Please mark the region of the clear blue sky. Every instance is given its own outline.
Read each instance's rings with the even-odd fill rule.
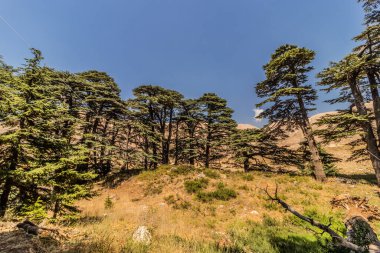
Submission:
[[[122,90],[123,99],[130,97],[132,89],[141,84],[154,84],[180,91],[187,97],[197,97],[206,92],[214,92],[227,99],[231,108],[235,109],[234,118],[241,123],[261,124],[253,119],[254,104],[258,102],[254,92],[254,85],[265,77],[261,66],[268,61],[272,52],[281,44],[292,43],[315,50],[317,54],[314,64],[316,69],[309,80],[314,83],[314,75],[331,61],[338,60],[350,51],[354,44],[350,39],[361,31],[363,14],[361,7],[355,0],[162,0],[71,0],[58,1],[37,0],[1,0],[0,15],[8,21],[28,42],[29,46],[0,19],[0,53],[8,64],[18,66],[23,63],[23,58],[30,56],[28,48],[32,46],[41,50],[45,57],[46,64],[61,70],[76,72],[94,69],[105,71],[115,78]],[[321,92],[317,113],[336,109],[322,102],[327,96]]]

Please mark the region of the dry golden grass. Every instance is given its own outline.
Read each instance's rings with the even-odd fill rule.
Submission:
[[[356,179],[349,183],[342,182],[346,179],[333,178],[324,183],[315,182],[310,176],[293,176],[286,174],[277,174],[261,172],[250,173],[253,177],[248,177],[239,172],[220,171],[221,177],[216,179],[209,178],[209,189],[213,188],[220,181],[239,192],[237,198],[227,201],[214,201],[210,203],[202,203],[184,190],[184,181],[196,178],[200,171],[195,171],[185,175],[172,175],[169,167],[164,167],[155,172],[145,172],[129,179],[115,189],[102,189],[100,195],[88,201],[81,201],[79,205],[82,211],[83,221],[75,226],[91,242],[104,240],[109,243],[109,252],[123,252],[124,245],[131,245],[131,238],[134,230],[141,225],[148,226],[153,233],[153,241],[148,252],[201,252],[201,250],[194,250],[194,245],[190,247],[179,243],[175,238],[190,242],[198,242],[214,244],[228,240],[228,232],[235,223],[251,221],[260,222],[267,216],[279,221],[286,219],[289,215],[276,205],[268,201],[261,189],[269,186],[272,190],[277,182],[279,186],[280,195],[290,204],[302,212],[309,209],[328,216],[338,216],[344,218],[346,210],[340,209],[332,209],[330,202],[333,197],[343,194],[348,194],[355,196],[368,197],[372,205],[380,206],[380,201],[377,187],[367,181],[368,177],[364,176],[361,180]],[[191,204],[182,209],[175,209],[172,204],[165,203],[165,198],[172,195]],[[111,198],[114,205],[111,209],[106,209],[104,204],[107,197]],[[377,232],[380,232],[380,224],[376,222],[372,224]],[[138,249],[132,252],[145,252],[146,248]]]

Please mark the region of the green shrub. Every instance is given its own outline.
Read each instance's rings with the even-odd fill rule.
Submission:
[[[208,179],[202,178],[193,180],[187,181],[185,181],[184,184],[186,191],[187,192],[191,194],[192,193],[197,193],[201,191],[202,189],[206,189],[208,185],[209,182]]]
[[[109,194],[105,200],[104,205],[105,209],[112,209],[114,205],[114,204],[111,197],[110,198]]]
[[[214,198],[219,200],[223,200],[226,201],[237,197],[237,194],[235,190],[228,188],[227,189],[223,183],[219,183],[217,187],[217,190],[212,193]]]
[[[207,192],[199,191],[201,192],[198,192],[196,196],[198,200],[205,203],[212,202],[214,199],[213,195],[211,194],[213,193]]]
[[[170,195],[164,198],[164,199],[167,204],[172,206],[175,209],[188,209],[192,206],[191,203],[183,199],[179,196]]]
[[[252,174],[250,174],[246,173],[242,175],[242,179],[246,180],[247,181],[253,181],[254,178]]]
[[[208,177],[213,179],[217,179],[220,178],[220,174],[216,171],[211,169],[206,169],[204,172],[204,174]]]
[[[195,170],[194,166],[188,165],[179,165],[172,167],[170,170],[170,174],[175,176],[176,175],[186,175],[190,173],[195,171]]]
[[[45,206],[40,198],[38,198],[36,202],[31,205],[27,206],[24,206],[21,210],[21,216],[24,216],[29,219],[33,221],[40,222],[44,219],[47,218],[47,213],[46,206]]]
[[[237,197],[237,194],[235,190],[228,188],[222,183],[218,183],[216,191],[208,192],[199,191],[197,194],[197,199],[201,201],[202,202],[210,202],[214,200],[215,199],[224,201],[228,201],[229,200]]]

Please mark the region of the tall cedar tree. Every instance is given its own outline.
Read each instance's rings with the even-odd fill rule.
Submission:
[[[365,104],[365,97],[362,92],[361,88],[363,73],[362,71],[365,65],[365,61],[353,53],[337,63],[331,63],[329,67],[317,75],[321,80],[319,85],[327,86],[326,91],[341,90],[341,99],[334,99],[329,103],[344,102],[351,102],[352,105],[349,110],[341,111],[336,115],[327,116],[322,118],[318,124],[323,125],[331,125],[321,132],[326,141],[338,140],[349,135],[353,135],[359,133],[366,144],[366,150],[377,178],[378,183],[380,186],[380,153],[378,144],[376,139],[375,130],[371,124],[371,120],[370,113]],[[359,154],[363,155],[363,151]],[[347,88],[349,89],[346,95]]]
[[[6,75],[2,81],[1,90],[12,90],[7,95],[6,105],[8,109],[1,122],[5,130],[0,136],[0,157],[2,190],[0,198],[0,216],[4,216],[9,204],[11,195],[20,208],[20,204],[32,203],[38,199],[36,179],[29,176],[29,172],[44,164],[49,155],[44,153],[42,149],[42,145],[51,146],[48,134],[44,132],[44,123],[52,117],[52,110],[54,110],[54,105],[46,93],[45,88],[46,70],[39,65],[42,59],[41,52],[37,50],[33,50],[34,58],[27,60],[25,65],[20,71],[19,76],[13,75]]]
[[[308,65],[314,59],[315,53],[308,49],[298,47],[294,45],[283,45],[277,49],[271,57],[270,62],[263,67],[266,75],[266,79],[256,85],[256,92],[259,97],[267,99],[256,105],[259,107],[270,104],[260,115],[261,118],[268,118],[273,131],[282,131],[284,127],[288,129],[293,129],[296,127],[300,127],[308,143],[314,168],[314,175],[317,180],[322,181],[326,178],[325,174],[323,170],[323,166],[308,116],[308,112],[314,110],[314,102],[317,98],[316,92],[311,85],[307,85],[307,74],[314,68]]]
[[[363,0],[363,6],[366,14],[365,19],[366,28],[364,32],[353,39],[362,43],[352,51],[353,52],[337,63],[331,63],[329,67],[324,70],[318,75],[321,80],[320,85],[325,86],[324,91],[329,92],[335,90],[339,90],[339,97],[328,101],[332,104],[344,102],[348,102],[351,106],[346,110],[340,110],[338,114],[332,115],[328,115],[319,120],[318,124],[328,126],[319,133],[324,137],[324,142],[336,141],[349,136],[358,134],[363,138],[350,142],[355,149],[351,158],[363,160],[366,156],[370,160],[376,176],[379,187],[380,185],[380,159],[379,142],[377,138],[380,133],[380,103],[378,87],[380,83],[379,72],[380,74],[380,28],[379,13],[380,1],[376,0]],[[373,106],[373,113],[367,106],[366,102],[372,102]],[[360,148],[361,140],[366,144],[364,149]],[[371,123],[374,121],[376,127]]]
[[[0,101],[1,107],[6,107],[5,115],[2,115],[1,124],[6,130],[0,134],[0,183],[2,184],[0,200],[0,215],[4,216],[11,200],[14,210],[23,211],[25,206],[43,205],[45,211],[52,210],[55,216],[63,209],[72,210],[73,201],[89,194],[89,182],[93,177],[93,173],[82,173],[77,171],[77,166],[86,154],[81,147],[72,144],[75,124],[75,120],[70,114],[69,106],[61,99],[62,86],[52,81],[57,79],[58,74],[54,70],[39,66],[42,59],[40,51],[33,49],[34,58],[27,60],[26,64],[14,76],[9,73],[5,76],[2,71],[0,90],[8,93],[7,98]]]
[[[120,90],[113,78],[104,72],[92,71],[86,71],[77,75],[82,79],[85,94],[84,101],[85,105],[83,108],[85,115],[83,130],[82,141],[90,151],[90,157],[84,168],[85,170],[93,168],[102,176],[107,175],[110,171],[112,166],[111,164],[114,153],[115,146],[114,133],[118,126],[117,122],[122,118],[125,106],[120,97]]]
[[[177,142],[176,149],[176,161],[181,158],[177,158],[181,152],[182,155],[182,160],[194,166],[198,156],[198,149],[199,143],[198,139],[199,130],[201,126],[202,118],[202,114],[199,101],[195,99],[185,99],[180,104],[180,109],[178,119],[177,121],[183,132],[183,138]],[[177,131],[176,138],[180,133],[180,131]],[[180,146],[179,142],[182,144]]]
[[[201,157],[204,159],[204,165],[207,169],[213,161],[218,160],[224,157],[227,157],[228,151],[227,146],[231,136],[235,130],[237,125],[235,121],[232,118],[233,110],[227,106],[227,101],[219,97],[213,93],[207,93],[199,98],[200,107],[202,114],[201,116],[202,120],[201,136],[199,141],[202,149]]]
[[[145,160],[144,165],[145,169],[151,168],[155,169],[160,161],[163,164],[168,164],[171,150],[171,146],[173,135],[173,128],[178,110],[179,104],[183,96],[178,92],[157,86],[148,85],[144,85],[134,89],[133,92],[135,98],[131,99],[130,102],[136,118],[142,125],[142,129],[144,129],[144,139]]]

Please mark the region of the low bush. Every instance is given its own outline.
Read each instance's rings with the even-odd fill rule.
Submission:
[[[246,180],[247,181],[253,181],[254,178],[252,174],[250,174],[246,173],[242,175],[242,179]]]
[[[222,182],[218,183],[216,191],[208,192],[199,191],[197,194],[197,199],[201,201],[202,202],[210,202],[214,200],[214,199],[218,200],[227,201],[229,200],[237,197],[237,192],[234,190],[230,188],[227,188]]]
[[[216,179],[220,178],[220,174],[216,171],[211,169],[206,169],[204,172],[205,176],[210,177],[208,178]]]
[[[184,183],[185,188],[187,193],[197,193],[201,191],[202,189],[206,189],[208,185],[209,181],[207,180],[209,179],[202,178],[198,179],[186,181]]]
[[[170,169],[170,174],[175,176],[178,175],[186,175],[190,173],[195,171],[195,170],[194,166],[188,165],[177,165],[179,166],[175,166]]]

